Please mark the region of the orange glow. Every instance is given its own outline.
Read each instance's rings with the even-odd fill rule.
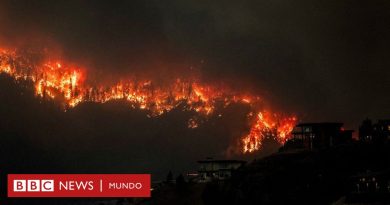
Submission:
[[[57,61],[50,61],[37,65],[31,64],[29,59],[23,55],[19,55],[16,51],[8,51],[2,48],[0,51],[0,73],[4,73],[18,80],[28,80],[33,82],[35,86],[35,94],[42,98],[46,98],[57,99],[64,103],[66,109],[72,108],[83,102],[94,102],[103,103],[113,100],[123,99],[129,102],[133,107],[146,110],[150,112],[149,116],[153,117],[161,115],[179,107],[179,105],[185,105],[183,110],[194,111],[204,116],[208,116],[213,114],[216,108],[216,103],[221,102],[225,107],[233,103],[240,103],[249,105],[252,111],[247,115],[249,121],[255,117],[255,121],[252,123],[248,134],[241,138],[242,150],[244,153],[251,152],[261,149],[262,143],[265,138],[271,137],[282,143],[286,142],[296,122],[296,117],[285,117],[265,111],[259,108],[262,103],[259,96],[251,95],[242,95],[238,92],[202,83],[195,79],[175,79],[169,86],[160,86],[156,83],[150,80],[133,81],[129,80],[124,80],[110,86],[99,83],[91,85],[85,82],[87,76],[84,69],[69,65],[65,62]],[[194,129],[199,127],[199,123],[192,117],[188,122],[188,127]],[[219,113],[219,117],[223,116]]]
[[[197,121],[196,120],[191,118],[190,120],[189,118],[188,124],[188,128],[194,129],[198,127],[199,126]]]
[[[262,143],[268,136],[276,140],[280,143],[283,144],[290,138],[290,134],[294,127],[296,123],[296,117],[285,118],[279,117],[276,114],[272,115],[267,112],[259,112],[256,119],[255,123],[251,126],[249,134],[242,138],[243,148],[243,153],[249,152],[253,152],[257,150],[261,149]]]

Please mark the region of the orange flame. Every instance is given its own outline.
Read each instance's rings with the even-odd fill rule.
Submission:
[[[102,103],[113,100],[120,99],[125,99],[137,108],[150,111],[150,116],[157,116],[170,111],[185,102],[185,109],[195,111],[202,115],[207,116],[213,113],[216,107],[216,102],[223,102],[225,107],[232,103],[239,103],[248,104],[257,113],[256,120],[251,126],[249,133],[242,138],[243,153],[252,152],[261,149],[263,140],[267,137],[274,137],[278,142],[283,143],[288,139],[296,121],[296,117],[283,117],[263,111],[258,108],[261,103],[259,96],[242,95],[229,89],[223,89],[201,83],[195,80],[188,80],[176,79],[172,84],[167,87],[161,87],[155,86],[154,82],[150,80],[139,81],[135,82],[131,81],[122,81],[112,86],[99,85],[90,85],[85,82],[86,76],[82,69],[75,67],[69,66],[65,63],[58,61],[49,61],[39,65],[32,65],[26,56],[20,55],[15,51],[0,49],[0,73],[5,73],[11,76],[17,80],[31,80],[35,85],[35,94],[43,98],[60,99],[68,108],[72,108],[83,102],[89,101]],[[188,128],[197,128],[200,124],[193,118],[188,121]],[[253,117],[253,112],[248,115],[248,119]]]

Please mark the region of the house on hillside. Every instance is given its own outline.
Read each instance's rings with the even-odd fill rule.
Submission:
[[[287,149],[293,148],[310,149],[310,150],[314,149],[318,149],[331,147],[335,145],[344,144],[352,141],[352,136],[353,130],[344,130],[343,123],[338,123],[326,122],[324,123],[301,123],[295,126],[292,132],[292,137],[286,144]]]
[[[207,159],[205,160],[201,160],[197,162],[201,165],[200,166],[198,172],[198,182],[208,182],[214,180],[224,180],[228,179],[232,176],[232,172],[247,163],[245,162],[247,161],[237,160],[221,160]]]
[[[361,173],[351,177],[348,184],[348,194],[345,200],[350,203],[365,203],[369,204],[377,202],[387,202],[387,205],[390,201],[390,170],[385,170],[387,171],[371,172],[370,171],[363,173]]]
[[[359,128],[359,139],[360,141],[369,142],[380,142],[378,143],[384,142],[390,140],[390,120],[380,120],[379,119],[377,123],[372,123],[372,121],[368,119],[367,119],[362,122],[362,123]]]

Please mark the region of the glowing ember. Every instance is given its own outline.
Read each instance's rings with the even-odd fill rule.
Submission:
[[[188,124],[188,128],[192,128],[193,129],[198,127],[199,126],[197,121],[196,120],[191,118],[190,120],[189,118]]]
[[[35,85],[35,92],[37,96],[44,98],[59,99],[59,101],[64,103],[66,109],[74,107],[83,102],[96,102],[103,103],[111,100],[124,99],[131,103],[133,107],[148,110],[151,117],[157,116],[165,113],[184,104],[185,110],[198,112],[200,115],[207,116],[213,114],[217,104],[221,102],[225,107],[232,103],[241,103],[249,105],[254,112],[248,113],[248,119],[256,118],[250,129],[249,134],[242,137],[243,153],[252,152],[261,149],[262,143],[265,138],[270,137],[275,138],[278,142],[283,143],[288,139],[296,121],[296,117],[282,117],[259,109],[261,102],[259,96],[242,95],[229,89],[212,86],[204,84],[194,79],[187,80],[177,79],[167,86],[158,86],[152,80],[137,81],[125,80],[110,86],[100,84],[92,85],[85,83],[86,75],[81,68],[70,66],[63,62],[57,61],[50,61],[37,65],[33,64],[29,58],[20,54],[16,51],[9,51],[4,49],[0,50],[0,73],[5,73],[11,76],[17,80],[27,80],[32,81]],[[191,118],[188,122],[188,127],[194,129],[200,125],[195,118]]]

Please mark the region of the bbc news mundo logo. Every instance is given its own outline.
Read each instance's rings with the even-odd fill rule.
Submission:
[[[16,192],[54,192],[54,180],[14,180],[13,183],[13,191]]]
[[[151,178],[150,174],[19,174],[8,174],[8,197],[150,197]]]

